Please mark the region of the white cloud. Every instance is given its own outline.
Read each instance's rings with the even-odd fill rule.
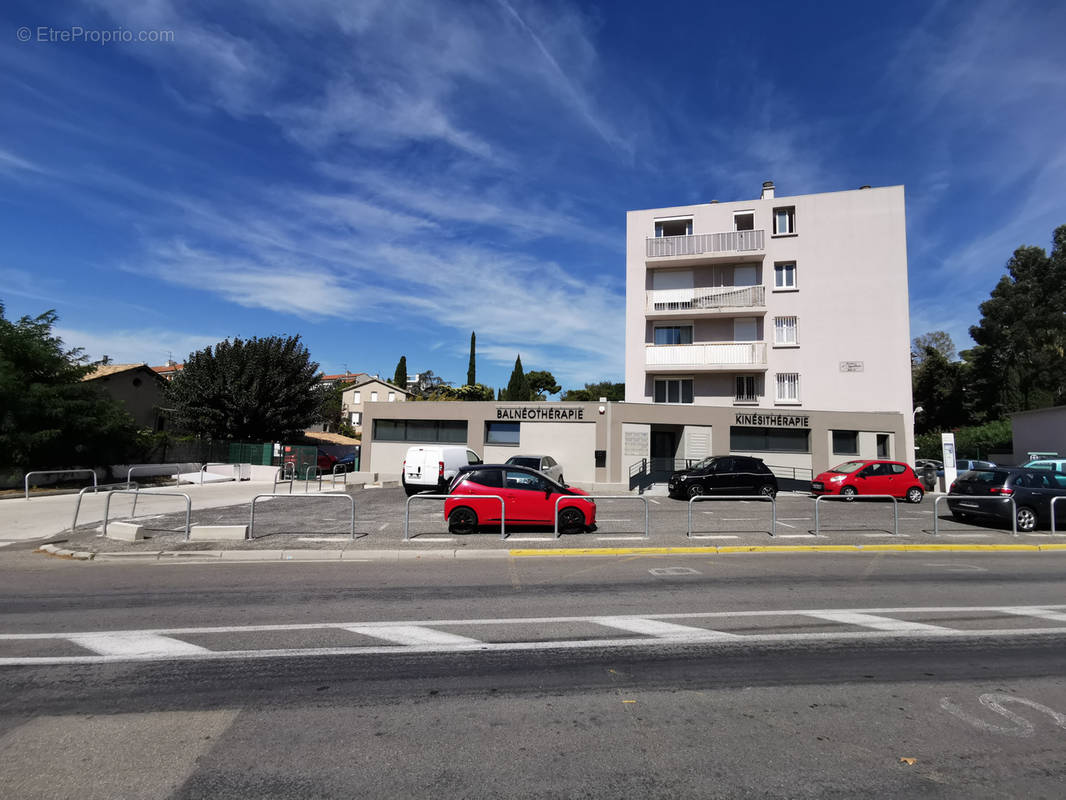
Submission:
[[[154,366],[163,365],[169,357],[181,363],[188,354],[212,345],[226,338],[222,335],[214,336],[155,328],[111,330],[90,330],[58,326],[52,330],[60,337],[68,348],[81,347],[91,361],[100,360],[106,355],[115,363],[147,363]]]

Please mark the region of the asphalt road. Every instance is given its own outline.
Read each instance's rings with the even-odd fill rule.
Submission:
[[[1066,777],[1066,624],[1060,559],[1043,554],[922,554],[506,559],[500,561],[296,564],[83,564],[3,550],[0,560],[0,654],[0,742],[0,795],[15,797],[779,797],[1062,797]]]

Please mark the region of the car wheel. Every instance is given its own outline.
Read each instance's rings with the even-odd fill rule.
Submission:
[[[403,482],[403,488],[405,492],[408,497],[412,496],[422,491],[422,487],[409,485]]]
[[[454,509],[449,516],[449,531],[454,534],[467,534],[476,532],[478,524],[478,520],[474,511],[467,507],[459,507]]]
[[[686,493],[689,498],[695,497],[704,494],[703,487],[699,483],[694,483],[687,488]]]
[[[773,498],[775,498],[777,493],[777,489],[771,485],[767,484],[763,484],[759,490],[759,494]]]
[[[854,500],[858,493],[855,487],[851,486],[846,486],[841,489],[840,494],[842,496],[849,502]]]
[[[1029,532],[1035,529],[1037,524],[1037,519],[1035,511],[1028,507],[1024,507],[1017,508],[1016,517],[1016,526],[1019,531],[1025,532]]]
[[[921,488],[915,486],[908,489],[906,495],[907,502],[914,504],[921,503],[924,493]]]
[[[579,509],[572,507],[567,507],[560,510],[558,523],[560,532],[565,533],[579,533],[584,531],[585,527],[585,519],[583,514]]]

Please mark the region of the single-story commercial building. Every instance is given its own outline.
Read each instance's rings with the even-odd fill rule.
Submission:
[[[1059,456],[1066,455],[1066,406],[1057,406],[1015,413],[1011,415],[1014,464],[1022,464],[1033,458]]]
[[[425,443],[465,445],[481,455],[486,462],[502,462],[516,453],[549,454],[561,464],[568,483],[606,490],[630,490],[689,462],[713,455],[741,454],[758,456],[780,476],[809,480],[812,475],[849,458],[891,458],[911,462],[910,454],[903,452],[906,440],[905,416],[898,412],[850,412],[797,409],[774,410],[646,403],[482,402],[429,402],[394,404],[382,402],[365,404],[361,469],[378,474],[384,480],[397,479],[408,447]]]

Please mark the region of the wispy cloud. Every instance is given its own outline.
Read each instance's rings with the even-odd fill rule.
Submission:
[[[152,365],[164,364],[169,357],[180,362],[190,353],[212,345],[226,338],[225,334],[214,336],[155,328],[114,330],[105,332],[59,326],[53,329],[68,347],[81,347],[91,361],[100,360],[106,355],[115,363],[141,363],[146,361]]]

